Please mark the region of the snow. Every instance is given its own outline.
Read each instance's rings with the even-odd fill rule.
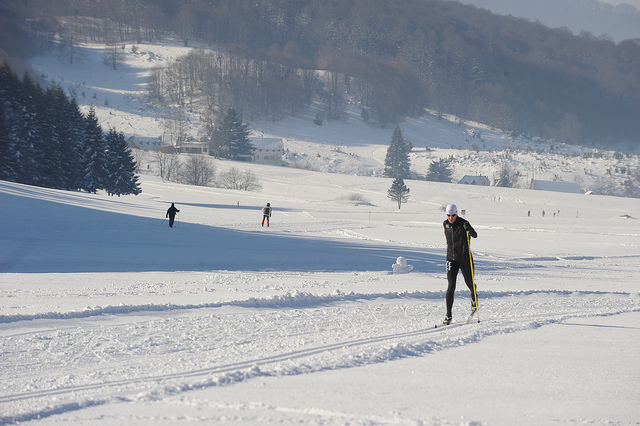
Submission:
[[[638,424],[640,327],[640,199],[405,180],[412,193],[401,209],[386,196],[391,180],[380,177],[381,162],[392,131],[347,120],[313,125],[310,115],[273,123],[251,123],[252,130],[283,139],[286,148],[322,171],[215,160],[218,172],[236,166],[259,175],[262,192],[243,192],[211,187],[185,186],[157,178],[150,156],[144,157],[141,178],[142,195],[122,197],[59,191],[0,181],[0,383],[0,423],[169,425],[174,424],[310,424],[325,425]],[[445,316],[444,205],[455,202],[479,234],[472,242],[481,319],[466,325],[470,295],[460,276],[451,326],[435,329]],[[449,145],[465,144],[466,127],[426,116],[403,124],[416,147],[437,141],[436,150],[459,152]],[[558,160],[549,153],[523,152],[517,155],[538,156],[552,174],[581,165],[581,156]],[[462,154],[488,158],[514,142],[482,128],[487,148]],[[153,136],[151,114],[140,119],[124,100],[120,111],[130,114],[130,127]],[[97,66],[84,77],[97,87],[111,71]],[[260,227],[261,207],[268,201],[274,207],[270,227]],[[169,228],[164,214],[173,201],[179,210],[176,228]],[[59,68],[66,82],[77,81],[63,65],[42,60],[40,67]],[[409,273],[393,274],[400,256],[413,268]],[[606,158],[591,158],[593,170],[607,167]],[[484,175],[468,163],[458,174]]]
[[[630,424],[638,422],[640,298],[638,293],[640,225],[636,218],[619,218],[617,208],[639,212],[640,200],[411,181],[412,196],[399,212],[386,197],[387,179],[252,165],[262,177],[263,193],[244,193],[214,188],[194,188],[163,181],[149,174],[141,175],[143,194],[119,198],[0,183],[0,213],[5,224],[0,241],[1,276],[0,325],[2,360],[1,424],[28,419],[43,424],[70,422],[77,424],[269,423],[342,424],[532,424],[580,422]],[[481,322],[464,325],[469,307],[469,293],[461,283],[454,308],[454,326],[434,329],[444,316],[444,247],[442,203],[454,199],[480,234],[474,245]],[[344,201],[340,187],[365,189],[372,202],[367,206]],[[539,194],[544,194],[545,204],[562,212],[556,217],[526,216],[527,209],[543,208]],[[169,228],[163,215],[172,201],[180,210],[176,229]],[[269,199],[274,209],[270,228],[260,227],[261,207]],[[414,270],[394,275],[392,266],[402,255]]]

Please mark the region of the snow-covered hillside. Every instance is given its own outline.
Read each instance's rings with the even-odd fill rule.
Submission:
[[[1,360],[0,425],[30,420],[38,424],[174,424],[178,423],[263,424],[565,424],[577,422],[631,424],[637,420],[640,299],[638,288],[640,264],[640,200],[424,182],[412,182],[410,201],[398,211],[386,196],[388,179],[316,172],[252,164],[252,171],[262,177],[262,193],[191,187],[161,181],[151,173],[142,175],[143,194],[118,198],[0,183],[0,213],[4,224],[0,236],[0,342]],[[462,325],[469,310],[469,291],[460,283],[454,308],[455,327],[434,329],[444,316],[444,267],[443,204],[456,201],[480,235],[473,243],[482,322]],[[275,208],[270,227],[260,227],[260,207],[267,201]],[[172,201],[180,210],[176,228],[169,228],[163,216]],[[392,266],[401,255],[414,267],[410,274],[393,275]],[[342,195],[357,192],[371,199],[368,204],[353,203]]]
[[[610,194],[622,194],[622,182],[629,180],[631,171],[640,168],[639,156],[572,146],[535,139],[513,138],[502,132],[477,123],[467,122],[460,125],[455,117],[446,116],[441,119],[425,112],[424,116],[410,119],[401,124],[403,136],[413,142],[412,170],[418,174],[425,175],[432,161],[442,158],[453,158],[455,182],[467,175],[485,175],[493,182],[504,165],[521,173],[520,187],[529,187],[531,179],[577,183],[585,191]],[[112,127],[128,136],[133,136],[139,145],[149,149],[159,149],[159,138],[163,132],[163,116],[167,112],[147,104],[144,94],[146,78],[152,68],[163,65],[187,53],[189,49],[168,42],[163,45],[145,45],[127,46],[124,61],[116,71],[105,65],[102,59],[102,45],[95,44],[82,47],[82,63],[71,64],[60,61],[56,53],[35,58],[31,64],[46,80],[60,85],[85,108],[94,105],[103,129]],[[254,137],[274,137],[283,139],[289,165],[323,172],[377,176],[382,176],[384,158],[394,128],[383,129],[363,122],[356,105],[351,105],[345,112],[343,120],[326,122],[321,126],[312,124],[317,111],[312,109],[299,116],[275,122],[259,120],[248,124]],[[199,116],[195,110],[184,110],[190,121],[191,136],[197,139],[200,128]]]
[[[307,116],[276,123],[250,123],[255,132],[284,138],[290,153],[330,173],[249,163],[240,165],[258,176],[263,190],[252,192],[182,185],[160,179],[150,158],[142,156],[141,195],[120,197],[53,190],[0,181],[0,425],[17,423],[93,425],[258,424],[352,425],[637,424],[640,374],[637,355],[640,350],[640,199],[408,180],[410,199],[400,208],[386,196],[391,181],[378,175],[392,129],[376,129],[352,119],[315,126]],[[95,99],[104,124],[138,137],[155,138],[159,124],[137,96],[145,69],[130,62],[119,86],[100,63],[70,70],[40,58],[39,69],[49,63],[51,79],[86,88],[86,102]],[[468,128],[426,117],[404,123],[404,131],[416,148],[414,169],[425,167],[420,157],[455,154],[459,167],[476,168],[486,160],[462,161],[465,156],[497,155],[514,142],[489,129],[481,129],[486,147],[470,136]],[[467,325],[470,293],[459,277],[451,327],[435,328],[445,315],[445,273],[444,206],[454,201],[479,234],[472,242],[480,315]],[[542,151],[525,152],[523,140],[520,153],[508,156],[540,156],[549,166],[549,173],[563,173],[561,161]],[[180,209],[175,228],[169,228],[164,215],[172,202]],[[392,266],[401,255],[413,268],[409,274],[394,274]],[[269,227],[261,227],[261,207],[269,201],[274,210]],[[479,144],[479,152],[458,150],[468,139]],[[594,176],[606,160],[594,157],[591,164]],[[238,164],[213,160],[219,172]],[[174,55],[157,51],[138,59]],[[419,152],[424,143],[435,150]],[[130,88],[126,97],[117,88]]]

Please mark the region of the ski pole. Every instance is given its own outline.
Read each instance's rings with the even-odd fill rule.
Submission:
[[[470,242],[469,233],[467,230],[467,238],[469,253],[470,261],[471,273],[473,288],[474,294],[474,298],[476,305],[476,312],[475,312],[478,319],[478,323],[480,322],[479,313],[479,306],[476,289],[474,274],[474,270],[472,257],[470,247]]]

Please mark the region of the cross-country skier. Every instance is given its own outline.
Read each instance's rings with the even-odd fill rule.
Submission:
[[[262,226],[264,226],[265,219],[266,219],[267,225],[268,228],[269,226],[269,219],[271,216],[271,212],[272,210],[269,202],[262,209],[263,218],[262,221]]]
[[[447,243],[447,259],[446,266],[448,285],[446,296],[446,316],[443,323],[447,325],[451,323],[452,315],[452,308],[454,301],[454,296],[458,272],[461,270],[467,286],[471,291],[471,298],[472,314],[476,308],[476,303],[472,270],[472,258],[470,252],[468,236],[477,238],[477,234],[468,221],[458,216],[458,211],[455,204],[449,204],[446,208],[447,219],[443,222],[444,230]]]
[[[180,210],[178,210],[175,206],[173,202],[170,207],[167,211],[166,215],[169,219],[169,227],[173,227],[174,222],[176,215]]]

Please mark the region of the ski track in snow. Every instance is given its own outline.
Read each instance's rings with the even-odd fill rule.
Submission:
[[[137,197],[122,199],[0,183],[0,215],[14,227],[3,231],[2,268],[18,268],[1,276],[9,285],[0,288],[3,309],[0,313],[0,382],[0,425],[41,419],[103,405],[110,406],[167,400],[192,391],[241,384],[261,377],[312,376],[316,373],[379,365],[394,360],[423,357],[479,343],[493,336],[522,334],[552,324],[565,324],[573,318],[602,317],[640,311],[640,297],[634,290],[640,263],[637,226],[632,221],[608,221],[607,210],[594,220],[523,221],[516,215],[529,193],[521,190],[517,196],[499,198],[479,195],[480,188],[463,188],[480,203],[479,212],[495,203],[509,203],[505,216],[487,215],[473,222],[481,237],[473,254],[479,274],[480,323],[462,324],[468,315],[470,293],[459,278],[453,326],[434,328],[444,317],[445,279],[441,211],[425,214],[420,197],[401,214],[331,199],[277,203],[271,228],[257,228],[263,195],[248,194],[238,209],[236,194],[213,188],[185,188],[144,176],[143,185],[151,190]],[[225,270],[199,266],[192,270],[147,270],[147,265],[160,267],[169,242],[185,252],[176,264],[191,266],[190,259],[203,249],[223,266],[238,258],[237,270]],[[158,228],[168,198],[177,200],[182,209],[179,229]],[[122,246],[124,251],[111,253],[105,264],[131,261],[131,271],[97,267],[105,260],[87,250]],[[267,241],[287,255],[272,257],[278,264],[259,263],[262,252],[254,247]],[[416,267],[411,274],[395,275],[388,271],[400,252]],[[87,263],[86,272],[68,273],[65,268]],[[596,203],[576,197],[586,211]],[[388,182],[381,181],[371,194],[382,193]],[[349,182],[366,182],[359,177],[340,178]],[[30,262],[13,263],[31,252]],[[74,254],[59,257],[59,246]],[[321,185],[325,176],[309,173]],[[46,210],[46,221],[33,213]],[[349,257],[340,270],[335,264]],[[302,263],[291,263],[304,255]]]
[[[70,421],[71,416],[54,416],[103,405],[116,412],[122,406],[122,422],[149,424],[163,417],[139,401],[170,405],[189,391],[247,383],[261,377],[310,376],[325,371],[350,371],[405,358],[427,357],[463,347],[476,348],[494,336],[522,336],[547,325],[572,323],[570,319],[604,317],[639,311],[640,233],[634,216],[640,210],[638,200],[502,188],[488,188],[410,180],[411,198],[399,212],[387,198],[388,180],[379,178],[391,131],[362,124],[355,109],[349,109],[345,120],[313,126],[314,108],[301,116],[274,123],[258,121],[250,124],[254,134],[282,138],[291,158],[324,173],[254,164],[241,165],[261,177],[262,194],[180,185],[158,179],[151,156],[143,157],[141,196],[119,198],[46,189],[0,182],[0,215],[3,219],[0,250],[0,278],[9,285],[0,286],[0,425],[44,419]],[[558,145],[559,156],[547,152],[546,142],[514,139],[474,122],[464,126],[427,115],[403,122],[403,135],[413,141],[412,168],[423,175],[433,159],[455,156],[456,179],[466,174],[493,176],[504,156],[492,151],[516,148],[506,163],[518,170],[535,170],[537,179],[583,180],[586,188],[618,165],[637,167],[637,158],[591,157],[587,148]],[[101,62],[102,45],[83,46],[88,61],[80,67],[58,62],[54,54],[33,60],[34,67],[65,87],[91,87],[83,108],[95,103],[102,125],[148,141],[162,133],[160,121],[141,115],[134,89],[145,72],[191,50],[166,43],[161,46],[143,45],[138,53],[129,55],[119,78]],[[480,237],[472,246],[477,267],[481,322],[465,325],[470,294],[459,277],[453,325],[436,329],[444,316],[445,279],[442,207],[452,201],[465,208]],[[485,424],[481,418],[435,417],[426,409],[417,413],[413,422],[402,411],[365,413],[315,404],[315,398],[297,407],[287,402],[266,414],[266,422],[365,424]],[[221,402],[201,396],[190,404],[220,408],[218,422],[225,422],[225,408],[264,410],[263,402]],[[618,420],[587,416],[583,406],[549,419],[559,423],[622,424]],[[255,244],[277,241],[284,254],[260,263]],[[606,384],[630,396],[638,390],[633,378],[614,376]],[[160,227],[169,201],[182,207],[175,230]],[[415,267],[411,274],[396,276],[387,271],[400,253]],[[275,208],[270,228],[259,228],[259,208],[268,200]],[[523,411],[522,401],[504,393],[489,404],[507,402],[507,414]],[[576,390],[552,384],[560,396],[562,406]],[[475,140],[469,131],[482,130],[481,152],[470,151]],[[433,403],[446,406],[448,394],[443,382]],[[166,257],[170,241],[188,255]],[[629,178],[623,173],[607,178],[613,185]],[[220,173],[237,163],[215,161]],[[490,373],[509,367],[481,364]],[[363,202],[348,201],[351,194],[363,195]],[[416,401],[413,395],[401,394],[408,401]],[[577,360],[584,356],[567,349]],[[101,106],[107,99],[114,109]],[[519,366],[512,373],[520,380]]]
[[[479,323],[461,324],[436,329],[433,325],[440,321],[443,292],[425,292],[386,294],[337,294],[321,296],[305,293],[217,304],[111,307],[91,311],[2,317],[2,322],[32,321],[33,332],[3,332],[2,347],[3,394],[0,398],[3,414],[0,424],[14,423],[97,405],[142,400],[157,400],[187,391],[231,384],[262,376],[294,375],[349,368],[431,353],[474,343],[494,335],[520,332],[578,317],[603,316],[640,311],[639,299],[626,293],[558,291],[518,291],[512,292],[483,292]],[[470,294],[460,291],[454,312],[463,312]],[[58,369],[74,365],[74,374],[59,376]],[[135,313],[157,311],[157,318],[137,317]],[[86,320],[97,314],[102,318],[93,325]]]

